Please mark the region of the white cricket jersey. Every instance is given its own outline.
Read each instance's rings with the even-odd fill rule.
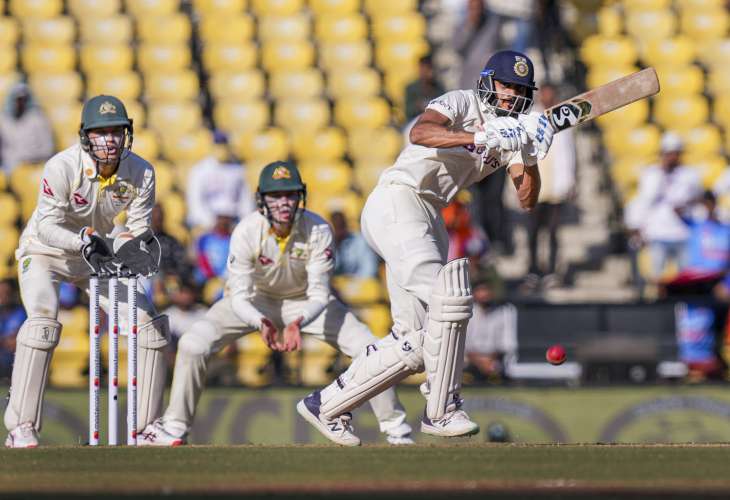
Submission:
[[[262,316],[253,306],[250,301],[255,295],[260,294],[276,299],[303,299],[302,314],[304,318],[302,325],[309,323],[319,315],[329,301],[330,291],[329,281],[334,267],[334,253],[332,232],[328,223],[318,215],[305,210],[300,216],[286,241],[277,240],[266,217],[258,212],[251,213],[239,223],[232,234],[228,264],[229,277],[226,287],[226,294],[232,296],[235,313],[248,324],[259,326]]]
[[[522,151],[512,152],[504,152],[497,148],[489,149],[482,148],[476,149],[473,145],[450,148],[432,148],[409,143],[403,150],[392,167],[385,170],[379,180],[379,184],[398,184],[410,186],[423,196],[443,205],[448,204],[458,191],[474,184],[502,167],[508,167],[515,164],[533,165],[537,164],[537,157]],[[450,119],[449,129],[456,131],[478,132],[480,126],[497,117],[481,101],[474,90],[456,90],[447,93],[431,101],[427,107]]]
[[[97,176],[95,161],[78,143],[53,156],[45,165],[39,191],[37,205],[21,236],[15,258],[20,259],[25,255],[34,254],[57,256],[80,257],[80,251],[83,244],[79,235],[82,228],[91,227],[101,236],[106,237],[114,228],[113,219],[122,211],[127,211],[126,227],[134,234],[138,235],[149,229],[152,209],[155,203],[155,176],[153,166],[132,152],[122,159],[116,173],[107,184],[102,187],[102,179]]]

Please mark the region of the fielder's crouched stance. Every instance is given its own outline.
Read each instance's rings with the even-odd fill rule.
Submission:
[[[477,433],[479,428],[461,408],[460,392],[466,326],[473,310],[466,259],[447,262],[448,237],[440,212],[458,192],[502,168],[508,168],[523,208],[529,209],[536,203],[540,185],[537,159],[546,153],[551,143],[553,131],[546,118],[538,113],[529,114],[535,82],[532,62],[524,54],[503,50],[491,57],[480,76],[476,90],[456,90],[433,100],[411,130],[410,141],[393,165],[383,173],[363,209],[361,226],[370,246],[384,259],[394,325],[392,334],[361,353],[336,381],[299,402],[299,413],[327,437],[337,442],[327,424],[411,374],[425,369],[428,378],[420,388],[427,400],[421,431],[439,436],[459,436]]]
[[[105,237],[114,230],[113,218],[123,211],[127,210],[127,229],[135,236],[150,234],[150,217],[155,195],[155,177],[152,165],[130,151],[133,135],[133,126],[121,101],[114,96],[95,96],[85,103],[81,117],[80,143],[57,154],[46,163],[39,192],[37,206],[21,237],[16,253],[21,296],[28,318],[19,331],[12,374],[10,397],[3,421],[9,432],[5,445],[9,447],[36,447],[41,426],[42,401],[52,354],[59,341],[62,326],[58,321],[58,286],[62,280],[88,290],[89,264],[102,273],[111,265],[113,254]],[[138,428],[143,428],[160,415],[166,371],[162,349],[168,344],[167,316],[158,316],[141,290],[138,294],[139,317]],[[119,295],[126,299],[126,286],[122,284]],[[100,300],[105,310],[109,303],[104,295]]]
[[[302,345],[300,332],[313,335],[352,357],[379,340],[345,306],[331,295],[329,283],[334,265],[331,228],[321,217],[303,209],[307,191],[296,166],[287,162],[275,162],[266,166],[261,173],[257,193],[259,213],[254,213],[242,220],[233,232],[228,263],[229,277],[224,298],[212,306],[204,319],[192,325],[179,341],[170,402],[164,416],[142,434],[139,445],[173,446],[183,444],[192,424],[197,403],[204,385],[208,358],[213,353],[244,335],[259,330],[270,349],[286,351],[296,350]],[[372,408],[390,444],[411,444],[410,427],[405,421],[405,412],[392,388],[371,400]],[[355,445],[360,443],[348,430],[350,414],[341,416],[330,426],[331,438],[341,444]]]

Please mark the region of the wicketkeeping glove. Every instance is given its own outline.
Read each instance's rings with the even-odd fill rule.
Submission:
[[[114,255],[104,239],[93,233],[93,230],[85,226],[80,232],[79,235],[84,245],[81,250],[82,256],[86,262],[95,274],[102,274],[114,272],[116,268],[113,263]]]
[[[148,276],[155,274],[158,270],[161,251],[159,242],[152,232],[148,230],[136,237],[128,238],[123,238],[119,237],[115,240],[114,245],[117,260],[133,274],[137,275]]]

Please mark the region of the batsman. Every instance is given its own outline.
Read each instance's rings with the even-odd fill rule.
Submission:
[[[361,321],[331,294],[329,281],[334,267],[333,235],[329,224],[319,216],[305,209],[306,187],[296,166],[289,162],[273,162],[262,169],[256,194],[258,210],[242,220],[233,232],[228,263],[229,277],[224,298],[214,304],[203,319],[193,324],[179,341],[169,406],[162,417],[142,433],[139,444],[154,446],[176,446],[184,443],[193,422],[196,407],[204,385],[208,359],[212,354],[246,334],[259,330],[265,343],[273,350],[289,352],[300,349],[302,332],[324,341],[351,357],[376,343],[377,339]],[[395,445],[411,444],[411,427],[405,422],[406,414],[392,387],[371,399],[370,403],[388,442]],[[351,415],[342,413],[329,424],[330,439],[344,445],[357,445],[360,441],[349,431]]]
[[[45,165],[39,189],[37,205],[21,236],[16,254],[21,297],[28,317],[18,332],[8,405],[4,415],[4,423],[9,432],[5,445],[14,448],[29,448],[39,446],[38,435],[41,429],[42,403],[52,354],[59,341],[62,326],[57,320],[59,304],[59,285],[63,280],[88,291],[88,278],[92,272],[101,275],[115,271],[120,263],[112,253],[113,243],[110,236],[114,228],[114,218],[125,210],[127,231],[134,236],[117,250],[128,269],[135,274],[149,275],[156,270],[155,240],[150,229],[151,214],[155,199],[155,172],[148,162],[131,152],[133,137],[133,124],[122,102],[114,96],[100,95],[88,100],[83,107],[79,132],[79,142],[51,158]],[[138,428],[143,428],[160,415],[166,373],[163,351],[169,340],[167,317],[158,315],[140,288],[137,294],[140,326],[138,332]],[[122,281],[119,295],[126,299],[126,287]],[[101,306],[108,309],[108,298],[102,294]],[[126,302],[119,308],[126,312]]]
[[[522,207],[529,210],[536,204],[540,186],[537,160],[547,153],[554,131],[545,116],[530,111],[536,87],[533,64],[526,55],[513,51],[500,51],[491,56],[478,79],[476,90],[456,90],[432,100],[410,131],[410,141],[392,166],[384,171],[364,207],[361,222],[362,231],[370,246],[384,259],[394,325],[390,335],[363,349],[347,370],[331,384],[300,401],[297,407],[300,414],[323,434],[335,442],[330,423],[415,372],[426,370],[426,382],[420,386],[427,403],[420,430],[425,433],[445,437],[476,434],[480,428],[462,409],[463,402],[460,395],[466,326],[472,312],[472,299],[466,258],[447,262],[448,236],[440,212],[457,193],[502,168],[507,168]]]

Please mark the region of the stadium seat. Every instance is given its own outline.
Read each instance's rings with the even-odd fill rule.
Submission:
[[[727,161],[721,156],[717,155],[715,156],[708,156],[700,158],[693,158],[685,160],[685,163],[691,167],[697,170],[701,177],[703,185],[705,189],[712,189],[713,187],[724,171],[727,165]]]
[[[340,296],[347,304],[358,305],[371,305],[385,300],[385,295],[382,283],[376,278],[366,278],[340,275],[332,278],[332,285],[338,292]]]
[[[380,76],[376,70],[369,68],[354,69],[343,71],[331,71],[328,78],[328,93],[333,99],[352,98],[365,98],[375,96],[380,93],[382,86]]]
[[[70,13],[81,22],[84,18],[101,20],[112,16],[116,14],[120,11],[121,4],[121,0],[68,0],[67,2]]]
[[[651,10],[649,11],[636,11],[627,13],[626,18],[626,29],[629,35],[638,41],[644,41],[669,38],[675,34],[677,25],[677,19],[671,10]]]
[[[604,130],[621,127],[626,128],[635,127],[646,122],[649,116],[649,104],[647,100],[640,100],[629,105],[613,111],[611,113],[601,116],[596,119],[597,124]]]
[[[250,15],[242,14],[222,15],[211,15],[201,20],[198,26],[198,32],[203,43],[226,44],[243,44],[249,41],[252,37],[254,33],[254,22]]]
[[[89,358],[88,311],[83,305],[70,310],[60,309],[58,319],[63,325],[63,333],[54,352],[49,371],[49,381],[52,386],[62,388],[82,388],[88,384],[88,378],[85,373],[88,369]]]
[[[717,97],[725,94],[730,91],[730,68],[727,68],[718,66],[709,69],[706,91],[710,94]]]
[[[405,90],[408,85],[419,77],[415,66],[410,68],[406,68],[401,71],[396,70],[392,70],[385,72],[384,90],[387,97],[389,97],[397,108],[405,108]]]
[[[337,124],[347,129],[370,128],[374,129],[387,125],[390,120],[390,107],[384,99],[377,97],[369,98],[352,98],[342,99],[337,102],[335,106],[335,120]]]
[[[262,46],[262,58],[261,63],[263,68],[269,72],[275,72],[284,68],[288,70],[299,70],[308,68],[312,66],[315,60],[315,51],[313,45],[308,42],[270,42]]]
[[[158,44],[186,44],[191,38],[192,29],[189,18],[184,14],[178,13],[162,16],[145,16],[137,20],[137,30],[138,36],[143,43]]]
[[[391,163],[400,152],[403,140],[402,135],[396,128],[387,127],[378,129],[368,129],[350,130],[348,136],[348,151],[350,156],[357,160],[383,160]],[[377,148],[373,148],[373,144],[378,144]]]
[[[252,68],[256,65],[257,59],[257,48],[253,43],[237,44],[219,43],[203,45],[203,63],[208,72],[213,73],[225,71],[228,72],[238,72],[247,70]]]
[[[308,161],[320,160],[325,161],[341,159],[345,154],[347,142],[346,135],[341,129],[334,127],[329,127],[323,129],[307,131],[299,131],[292,136],[292,151],[298,160],[303,162]]]
[[[623,66],[632,65],[636,63],[638,56],[637,48],[635,43],[631,38],[623,36],[615,36],[609,37],[601,35],[592,35],[584,40],[580,49],[581,60],[590,66]]]
[[[310,387],[317,387],[325,385],[332,381],[333,377],[333,368],[339,354],[338,350],[323,341],[311,336],[305,336],[302,343],[301,360],[299,371],[299,381],[302,385]]]
[[[411,71],[417,66],[419,58],[427,53],[428,49],[428,44],[423,40],[415,41],[391,42],[379,43],[376,47],[376,51],[375,56],[378,66],[385,71],[402,69]]]
[[[177,166],[186,166],[191,165],[210,155],[213,149],[213,140],[212,133],[206,129],[198,129],[189,133],[180,135],[162,135],[162,141],[163,153],[166,158]]]
[[[80,40],[86,44],[101,44],[106,45],[127,44],[131,42],[134,34],[132,20],[129,16],[123,15],[114,15],[112,16],[99,18],[93,17],[92,18],[84,17],[80,18],[79,22],[80,34]]]
[[[168,223],[172,226],[177,225],[184,224],[186,213],[186,206],[185,201],[181,195],[175,192],[171,192],[166,196],[159,200],[165,214],[166,229]]]
[[[389,334],[393,323],[390,310],[388,306],[380,304],[357,308],[354,312],[370,329],[375,336],[381,338]]]
[[[11,17],[5,16],[0,16],[0,46],[15,46],[19,39],[20,31],[17,20]]]
[[[23,67],[27,73],[56,73],[70,71],[74,69],[76,62],[76,52],[72,46],[29,45],[25,45],[21,50],[21,58]]]
[[[351,42],[355,42],[365,40],[368,35],[368,28],[367,23],[364,17],[357,13],[346,15],[325,15],[321,16],[316,19],[315,32],[318,41],[326,43]]]
[[[161,198],[172,192],[175,184],[175,168],[171,163],[160,160],[155,160],[153,164],[155,172],[155,186],[156,198]]]
[[[50,19],[30,18],[24,20],[22,24],[23,37],[24,43],[44,45],[53,45],[57,44],[62,45],[70,44],[76,39],[76,25],[73,19],[67,16],[59,16]]]
[[[138,56],[138,65],[142,72],[146,74],[165,72],[169,72],[188,69],[191,63],[191,49],[186,45],[168,45],[144,44],[139,47],[137,54]]]
[[[691,64],[695,57],[696,50],[692,39],[685,35],[678,35],[672,38],[653,40],[647,42],[642,53],[642,58],[645,63],[650,66],[673,67],[682,67]],[[627,65],[635,61],[626,61]]]
[[[246,5],[246,0],[193,0],[193,5],[196,13],[200,15],[202,18],[206,18],[210,16],[229,16],[238,14],[243,12]]]
[[[705,123],[685,131],[681,134],[684,141],[685,158],[691,158],[713,156],[720,154],[723,148],[722,135],[719,129],[716,125]]]
[[[614,159],[630,155],[644,157],[649,157],[656,156],[659,151],[661,132],[655,125],[649,124],[633,127],[618,127],[612,128],[606,131],[603,136],[605,147]]]
[[[301,99],[282,99],[277,102],[275,107],[274,120],[275,124],[293,132],[296,132],[309,129],[316,130],[329,124],[330,118],[330,109],[326,100],[314,98],[305,100]]]
[[[615,7],[617,6],[607,6],[598,10],[596,14],[598,27],[598,32],[605,37],[613,37],[617,36],[622,32],[623,26],[623,18],[620,10]]]
[[[358,11],[360,2],[357,0],[309,0],[309,7],[316,16],[330,15],[339,16],[350,14]]]
[[[103,73],[92,73],[87,79],[87,95],[110,94],[119,98],[124,102],[138,99],[140,95],[142,86],[140,75],[130,70],[129,72],[112,75],[107,75]]]
[[[661,96],[678,95],[699,94],[703,92],[705,88],[704,73],[698,66],[693,65],[683,66],[664,66],[656,68],[659,80],[661,83]]]
[[[323,70],[330,71],[343,71],[349,69],[365,67],[369,65],[372,59],[372,48],[368,41],[363,40],[358,42],[339,43],[337,42],[324,43],[320,45],[319,56],[319,65]]]
[[[124,102],[129,117],[134,120],[135,127],[145,127],[147,123],[147,117],[145,109],[139,101],[133,100],[128,100]]]
[[[729,20],[727,11],[723,8],[718,8],[720,9],[692,11],[687,10],[682,13],[680,22],[682,32],[696,41],[724,39],[727,35]]]
[[[686,96],[660,97],[655,100],[654,117],[658,124],[666,128],[681,131],[687,130],[705,123],[709,117],[709,107],[706,98],[699,95],[688,95]]]
[[[178,11],[180,7],[180,0],[125,0],[127,11],[138,19],[155,16],[163,16],[172,14]]]
[[[324,87],[323,78],[321,72],[313,67],[296,71],[279,71],[272,73],[270,77],[269,90],[270,95],[275,99],[302,98],[307,99],[317,97],[321,95]]]
[[[10,0],[9,5],[9,11],[14,17],[22,19],[30,18],[37,19],[51,19],[57,17],[62,14],[63,4],[62,0]]]
[[[713,109],[712,111],[713,121],[717,124],[721,126],[726,130],[730,129],[730,96],[726,94],[715,97],[713,101]]]
[[[158,158],[160,150],[160,143],[158,135],[156,131],[139,127],[135,127],[132,148],[133,152],[146,160],[151,162],[155,165],[154,161]]]
[[[149,126],[161,134],[181,134],[192,131],[202,126],[202,120],[201,109],[197,102],[193,101],[181,101],[183,102],[156,104],[149,106],[148,113],[148,120]]]
[[[8,193],[0,192],[0,226],[13,226],[17,223],[19,214],[19,208],[18,201],[12,194]]]
[[[106,76],[128,73],[132,68],[134,57],[132,49],[128,46],[123,44],[115,45],[104,45],[86,44],[81,47],[80,54],[80,59],[82,71],[87,75],[92,75],[99,74]]]
[[[146,78],[145,93],[148,102],[157,101],[173,101],[195,99],[199,96],[200,88],[199,81],[196,73],[191,70],[186,70],[177,72],[157,73],[150,75]]]
[[[311,31],[310,20],[306,14],[301,13],[296,15],[284,16],[266,16],[258,19],[258,39],[264,43],[290,41],[301,41],[309,39]]]
[[[649,165],[656,163],[656,156],[645,157],[630,155],[623,157],[619,160],[613,162],[610,166],[611,176],[614,186],[616,186],[624,201],[630,200],[635,192],[637,187],[639,175],[642,169]]]
[[[302,162],[299,164],[302,176],[306,181],[309,188],[316,190],[318,194],[338,194],[349,190],[353,182],[353,176],[352,169],[344,161],[326,162],[319,160],[314,160],[307,162]]]
[[[255,99],[259,98],[263,95],[266,88],[266,82],[263,73],[255,68],[250,70],[235,72],[218,72],[211,75],[208,83],[208,87],[215,100],[225,99],[244,100]]]
[[[81,118],[81,112],[82,106],[80,102],[70,102],[58,103],[52,106],[45,107],[44,110],[54,130],[64,130],[75,133],[78,131]]]
[[[376,160],[363,160],[356,162],[353,170],[354,172],[354,179],[356,184],[362,193],[369,193],[374,189],[378,182],[380,176],[384,170],[392,165],[392,162],[388,161],[374,159]]]
[[[315,213],[328,214],[334,211],[341,211],[345,216],[351,229],[358,231],[360,217],[364,203],[364,199],[356,193],[351,191],[347,191],[335,195],[313,192],[308,194],[308,204]]]
[[[289,153],[289,142],[287,133],[282,129],[274,127],[252,132],[246,132],[233,135],[231,142],[233,150],[237,155],[247,160],[253,161],[257,163],[264,163],[280,159],[284,159],[288,157]]]
[[[237,349],[238,353],[237,366],[237,376],[240,382],[249,387],[262,387],[270,384],[273,379],[273,368],[270,364],[271,352],[259,334],[253,334],[245,335],[237,340]]]
[[[651,11],[666,10],[670,5],[670,0],[623,0],[622,4],[628,12],[635,11]]]
[[[417,41],[426,36],[426,23],[424,18],[419,12],[410,12],[412,13],[390,16],[380,16],[374,19],[372,26],[372,33],[378,42],[399,41]]]
[[[609,67],[597,66],[590,69],[586,78],[586,81],[589,88],[594,88],[619,78],[638,71],[638,68],[634,66],[623,66]]]
[[[11,87],[22,80],[21,75],[14,71],[2,71],[2,65],[0,62],[0,102],[4,102],[7,95]],[[0,48],[0,61],[2,61],[3,53]]]
[[[726,3],[724,0],[674,0],[678,7],[683,11],[688,10],[712,10],[724,7]]]
[[[711,71],[718,69],[724,72],[730,65],[730,37],[721,39],[705,41],[699,42],[696,56],[699,62]]]
[[[252,0],[252,6],[253,10],[257,17],[268,16],[288,16],[296,14],[302,10],[303,4],[303,0]]]
[[[234,99],[221,100],[216,103],[213,116],[216,126],[228,132],[241,132],[258,130],[266,126],[270,120],[270,113],[268,104],[261,100],[256,100],[238,101]]]
[[[7,46],[0,46],[0,75],[8,75],[12,73],[17,74],[15,73],[17,64],[17,53],[15,47]]]
[[[411,12],[418,12],[418,0],[364,0],[364,11],[373,19],[383,16],[390,16],[410,13]]]
[[[37,100],[45,105],[52,105],[59,102],[77,101],[81,98],[82,92],[82,82],[79,74],[72,71],[70,72],[46,74],[40,73],[33,74],[29,79],[29,83],[34,95]]]
[[[14,252],[17,247],[20,234],[16,227],[9,225],[2,225],[0,228],[0,240],[3,242],[0,245],[0,257],[4,262],[13,257]]]

